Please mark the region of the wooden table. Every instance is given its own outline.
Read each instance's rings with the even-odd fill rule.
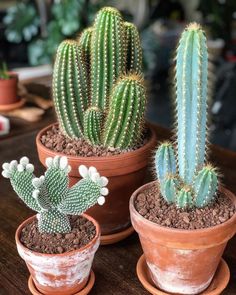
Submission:
[[[18,255],[15,244],[14,238],[15,230],[22,221],[34,213],[25,206],[15,194],[12,189],[8,180],[4,179],[0,176],[0,295],[25,295],[30,294],[27,287],[27,282],[29,274],[24,262]],[[111,294],[120,295],[143,295],[148,294],[143,288],[137,279],[135,270],[137,261],[142,252],[137,235],[133,234],[132,236],[121,242],[111,246],[104,246],[99,249],[96,255],[93,267],[96,275],[96,283],[90,295],[107,295]],[[14,159],[18,159],[22,156],[27,155],[36,168],[36,174],[40,175],[43,171],[43,167],[39,163],[36,151],[35,142],[35,137],[38,129],[42,127],[42,122],[26,130],[24,134],[19,134],[12,138],[8,138],[0,142],[0,163]],[[222,180],[226,186],[236,194],[236,153],[232,152],[216,147],[212,147],[212,157],[219,166],[221,173],[226,177]],[[230,241],[224,256],[225,260],[227,261],[231,271],[231,279],[229,284],[223,295],[236,295],[236,237]],[[159,140],[162,140],[170,137],[170,132],[162,127],[155,127]],[[51,117],[47,119],[45,125],[55,119]]]

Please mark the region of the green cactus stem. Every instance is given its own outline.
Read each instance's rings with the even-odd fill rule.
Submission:
[[[116,147],[122,149],[127,148],[138,142],[142,133],[143,129],[143,125],[146,103],[146,96],[144,87],[139,77],[135,76],[129,76],[123,78],[117,83],[111,96],[111,103],[108,114],[106,120],[104,130],[104,135],[103,142],[105,146]]]
[[[158,148],[155,155],[155,167],[159,181],[162,183],[169,174],[174,175],[176,172],[176,167],[174,150],[172,145],[170,142],[166,142],[162,144],[158,147]]]
[[[90,28],[85,29],[80,36],[78,40],[79,43],[84,52],[85,62],[88,67],[90,65],[91,49],[91,43],[93,28],[88,27]]]
[[[38,225],[40,233],[66,233],[71,231],[70,223],[67,214],[79,215],[95,204],[104,204],[105,200],[104,196],[108,195],[108,190],[106,186],[108,182],[107,178],[99,175],[95,167],[88,168],[82,164],[78,169],[82,179],[69,189],[68,185],[69,181],[68,174],[72,168],[68,164],[67,158],[56,156],[55,158],[46,158],[47,172],[38,178],[33,175],[34,165],[30,164],[28,158],[24,157],[19,162],[15,161],[3,164],[3,169],[2,176],[9,178],[13,188],[26,205],[38,212],[37,216],[38,220]]]
[[[207,165],[199,171],[196,177],[194,184],[194,189],[196,193],[195,198],[195,202],[197,207],[203,207],[209,203],[210,202],[211,202],[214,197],[217,190],[218,185],[217,176],[215,169],[211,165]]]
[[[98,107],[103,110],[108,107],[108,101],[110,93],[119,76],[123,73],[125,68],[124,47],[124,23],[121,14],[117,9],[110,7],[105,7],[99,11],[96,18],[94,26],[94,31],[92,37],[91,64],[91,85],[92,105]]]
[[[138,75],[142,75],[142,51],[140,39],[138,31],[135,25],[131,23],[127,22],[124,23],[125,27],[125,39],[127,44],[126,51],[127,59],[126,70],[133,73]]]
[[[177,133],[179,174],[183,181],[190,185],[193,181],[196,170],[204,164],[205,154],[207,110],[207,79],[208,67],[206,38],[203,31],[200,26],[195,23],[189,25],[183,33],[181,37],[177,51],[176,66],[176,91],[177,123],[178,129]]]
[[[53,74],[53,97],[60,126],[65,134],[72,138],[78,138],[82,136],[83,130],[83,115],[88,105],[88,84],[87,75],[83,52],[80,46],[76,41],[68,40],[64,40],[60,45],[57,51],[56,59]]]
[[[87,140],[94,145],[99,145],[100,143],[100,137],[102,126],[102,122],[103,116],[101,111],[96,107],[90,107],[90,108],[86,110],[84,117],[84,135]]]
[[[169,175],[165,177],[165,180],[161,183],[160,188],[162,195],[164,198],[168,203],[172,203],[175,202],[177,196],[178,190],[178,184],[177,180],[176,180],[174,175]]]
[[[190,188],[188,187],[183,187],[178,193],[176,200],[177,207],[182,208],[182,209],[189,208],[193,206],[193,195]]]
[[[143,78],[142,67],[142,50],[138,30],[133,24],[125,22],[117,9],[110,7],[104,7],[98,13],[92,27],[84,30],[76,41],[63,41],[58,49],[53,78],[53,95],[60,128],[67,137],[74,138],[84,138],[93,145],[98,145],[123,148],[134,147],[142,135],[144,112],[146,101],[144,91],[144,86],[141,87],[139,81]],[[135,75],[137,87],[132,86],[132,91],[126,98],[124,94],[120,93],[123,98],[122,105],[118,98],[113,98],[114,88],[116,89],[118,84],[127,83],[131,75]],[[120,132],[116,128],[114,118],[119,119]],[[126,105],[129,109],[121,115],[121,108]],[[129,111],[134,112],[134,115],[128,115]],[[132,94],[137,91],[137,98]],[[124,86],[123,91],[128,91]],[[117,115],[113,118],[113,112]],[[115,131],[114,137],[111,133]],[[112,109],[115,106],[116,110]]]

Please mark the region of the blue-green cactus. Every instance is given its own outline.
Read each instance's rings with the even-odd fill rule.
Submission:
[[[206,147],[207,101],[207,81],[208,63],[206,39],[204,32],[198,24],[194,23],[188,26],[183,32],[177,49],[176,64],[176,82],[177,146],[177,157],[178,169],[176,169],[175,160],[175,151],[171,144],[167,143],[162,144],[157,150],[155,158],[155,165],[162,195],[169,203],[174,202],[177,206],[182,208],[195,206],[202,207],[206,205],[214,199],[217,189],[218,183],[216,171],[212,166],[208,165],[204,166],[205,161]]]
[[[101,177],[94,166],[88,169],[83,164],[78,168],[82,179],[69,189],[69,181],[68,174],[71,170],[66,157],[55,156],[54,158],[46,158],[47,169],[44,175],[38,178],[33,175],[34,167],[29,161],[27,157],[23,157],[19,163],[15,160],[9,163],[4,163],[2,175],[10,180],[12,186],[15,191],[28,207],[38,212],[37,216],[38,220],[38,225],[40,233],[66,233],[71,231],[70,223],[67,215],[71,214],[75,215],[79,215],[98,202],[101,206],[105,201],[104,196],[108,194],[108,190],[106,187],[108,181],[106,177]]]

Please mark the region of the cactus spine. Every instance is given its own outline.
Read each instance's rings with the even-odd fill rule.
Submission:
[[[206,205],[214,199],[218,184],[217,175],[215,169],[210,165],[205,165],[206,141],[207,105],[207,53],[206,38],[202,29],[198,24],[193,23],[188,26],[182,34],[177,50],[176,63],[176,90],[177,134],[177,146],[178,172],[175,165],[175,148],[169,143],[164,143],[157,149],[155,159],[155,164],[161,192],[166,201],[170,203],[175,202],[178,207],[183,208],[195,206],[202,207]]]
[[[68,174],[72,168],[68,164],[67,157],[46,158],[47,172],[38,178],[33,175],[34,167],[29,161],[28,157],[23,157],[19,163],[15,160],[9,163],[4,163],[2,175],[10,180],[12,187],[25,204],[40,214],[37,214],[39,231],[42,233],[66,233],[71,231],[70,223],[67,214],[80,215],[90,207],[97,203],[102,205],[105,200],[104,196],[108,194],[108,190],[106,187],[108,181],[106,177],[101,177],[94,167],[88,168],[82,165],[79,168],[82,179],[70,188],[68,187],[69,181]]]
[[[76,138],[83,137],[94,145],[102,145],[124,149],[135,145],[139,139],[142,133],[146,102],[144,87],[141,82],[142,78],[142,51],[138,32],[136,27],[132,24],[124,22],[123,18],[117,9],[110,7],[105,7],[98,12],[93,26],[87,29],[82,33],[77,41],[65,41],[59,46],[54,70],[53,89],[53,94],[56,110],[62,131],[69,137]],[[122,87],[123,91],[133,90],[126,96],[120,93],[123,98],[122,105],[117,96],[117,91],[113,89],[120,89],[120,85],[128,84],[127,80],[132,80],[132,86]],[[120,118],[119,125],[120,130],[114,127],[114,118]],[[121,115],[121,109],[124,105],[128,106],[127,111]],[[127,114],[132,111],[136,112],[131,117]],[[76,64],[72,61],[76,58]],[[134,93],[137,93],[137,97],[134,97]],[[72,51],[70,55],[67,52]],[[130,78],[133,74],[134,78]],[[114,130],[115,134],[111,134]]]

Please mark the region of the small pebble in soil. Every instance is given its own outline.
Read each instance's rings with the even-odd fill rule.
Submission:
[[[153,184],[153,185],[138,195],[134,203],[136,210],[145,218],[151,221],[160,225],[172,228],[183,229],[199,229],[211,227],[222,223],[226,221],[231,217],[232,217],[236,210],[230,199],[225,196],[219,192],[214,202],[203,208],[191,209],[184,210],[176,207],[175,204],[168,204],[160,194],[157,184]]]
[[[51,234],[45,234],[40,233],[38,229],[37,220],[35,220],[22,229],[20,240],[26,247],[33,251],[48,254],[59,254],[81,248],[82,247],[87,244],[95,237],[96,233],[96,228],[92,222],[83,217],[79,216],[71,216],[69,217],[71,225],[72,231],[73,232],[64,234],[59,233]]]
[[[77,156],[87,157],[98,156],[109,156],[122,154],[131,151],[133,151],[141,147],[147,143],[149,136],[148,132],[146,130],[143,137],[138,144],[132,148],[123,150],[121,150],[118,148],[111,147],[95,146],[90,145],[88,142],[81,138],[79,139],[71,139],[65,136],[59,129],[57,125],[53,125],[52,128],[47,131],[40,139],[42,144],[46,147],[56,152],[62,153],[66,155]]]

